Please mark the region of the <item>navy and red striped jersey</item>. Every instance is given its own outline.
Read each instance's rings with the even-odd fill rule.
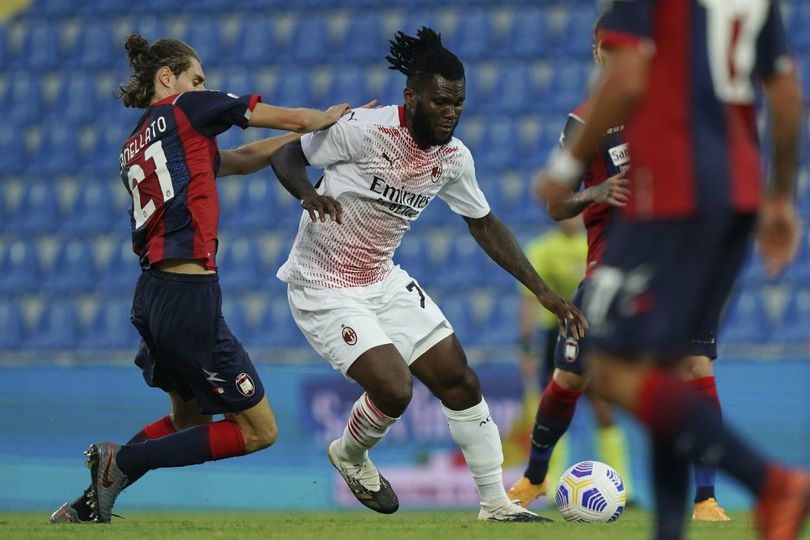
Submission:
[[[609,178],[629,168],[630,162],[628,145],[623,138],[623,126],[616,126],[608,130],[601,139],[598,151],[591,157],[581,181],[582,187],[587,188],[599,185]],[[602,259],[606,246],[607,230],[614,209],[609,205],[602,203],[589,205],[582,213],[587,235],[588,247],[586,277],[590,277]],[[563,148],[573,142],[587,121],[590,106],[590,102],[585,102],[569,114],[560,142]]]
[[[218,194],[215,179],[219,164],[219,157],[216,136],[235,125],[246,129],[253,109],[261,96],[250,95],[239,97],[216,91],[193,91],[171,96],[149,106],[124,144],[120,155],[121,177],[132,198],[130,209],[133,250],[139,257],[144,269],[160,261],[170,259],[201,260],[207,269],[216,270],[217,233],[219,216]]]
[[[612,2],[606,13],[600,37],[604,47],[638,47],[652,55],[647,89],[639,105],[626,124],[625,136],[632,153],[632,193],[624,214],[630,219],[677,218],[712,212],[753,212],[758,208],[761,194],[761,167],[755,120],[756,81],[792,69],[777,1],[762,0],[621,0]]]

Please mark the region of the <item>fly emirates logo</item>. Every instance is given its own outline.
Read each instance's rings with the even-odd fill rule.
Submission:
[[[370,187],[371,191],[380,195],[377,202],[383,205],[392,213],[403,216],[410,219],[416,218],[423,208],[427,206],[431,200],[431,197],[411,192],[404,189],[391,186],[383,179],[377,176],[373,176]]]

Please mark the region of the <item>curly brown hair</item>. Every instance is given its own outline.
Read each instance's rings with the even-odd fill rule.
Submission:
[[[151,45],[141,34],[133,33],[126,38],[125,42],[129,63],[133,70],[127,81],[119,86],[118,96],[126,107],[145,108],[149,106],[154,95],[154,78],[157,71],[163,66],[167,66],[175,75],[179,75],[191,66],[191,58],[200,60],[193,48],[183,41],[172,39],[159,39]]]

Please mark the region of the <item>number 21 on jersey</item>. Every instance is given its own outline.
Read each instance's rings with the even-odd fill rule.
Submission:
[[[159,192],[162,204],[174,197],[174,190],[171,177],[167,167],[167,160],[162,147],[162,141],[157,141],[145,149],[143,157],[139,159],[143,165],[135,163],[131,165],[127,173],[129,187],[131,192],[133,203],[133,214],[137,228],[141,227],[156,210],[155,199]],[[142,204],[142,187],[144,195],[152,195],[146,204]],[[144,169],[154,167],[153,172],[146,173]],[[154,183],[156,178],[159,190],[150,184]],[[151,161],[151,167],[147,164]]]
[[[733,104],[752,104],[755,99],[755,91],[751,78],[757,59],[757,39],[768,17],[770,6],[769,0],[698,0],[706,8],[707,28],[707,47],[711,74],[716,95],[723,102]]]

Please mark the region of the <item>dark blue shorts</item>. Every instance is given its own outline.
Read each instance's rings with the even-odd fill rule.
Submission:
[[[143,339],[135,363],[142,369],[144,378],[149,386],[177,392],[184,401],[195,398],[199,412],[205,414],[215,414],[245,410],[257,404],[264,396],[263,386],[248,355],[240,343],[232,334],[221,313],[221,293],[217,275],[185,275],[162,272],[152,269],[143,272],[138,281],[133,299],[132,322]]]
[[[700,354],[712,357],[716,356],[714,336],[722,310],[746,255],[755,220],[754,215],[720,215],[698,217],[690,219],[628,222],[618,219],[610,229],[603,263],[589,282],[583,302],[590,326],[587,347],[619,356],[649,355],[664,360],[689,355]]]
[[[571,337],[564,338],[561,332],[556,337],[554,352],[554,367],[561,370],[583,375],[586,369],[584,350],[588,345],[588,332],[583,339],[577,340]],[[706,356],[713,360],[717,357],[715,334],[715,327],[702,329],[691,339],[687,355]],[[583,308],[583,299],[589,282],[586,280],[580,283],[571,300],[572,304],[581,309]]]

